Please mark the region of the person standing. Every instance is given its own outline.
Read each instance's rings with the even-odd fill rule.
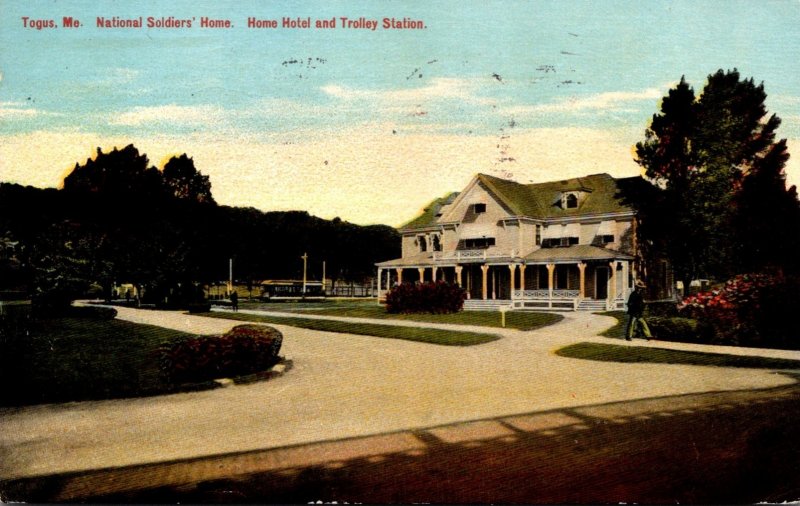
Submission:
[[[640,325],[648,341],[652,338],[649,327],[643,316],[644,310],[644,304],[643,291],[644,285],[641,281],[637,281],[634,290],[630,295],[627,302],[627,306],[628,320],[625,333],[625,339],[630,341],[635,333],[636,327]]]
[[[230,299],[233,312],[237,312],[238,310],[238,294],[236,291],[232,291],[230,295]]]

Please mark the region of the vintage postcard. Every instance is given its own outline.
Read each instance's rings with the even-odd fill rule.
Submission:
[[[668,0],[310,1],[0,0],[0,497],[4,502],[225,503],[773,503],[800,500],[800,332],[794,320],[800,297],[800,7],[798,1]]]

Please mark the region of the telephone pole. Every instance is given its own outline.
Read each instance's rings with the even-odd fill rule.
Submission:
[[[307,261],[308,257],[307,253],[303,253],[305,254],[301,257],[303,260],[303,280],[302,293],[302,297],[304,300],[306,294],[307,272]]]

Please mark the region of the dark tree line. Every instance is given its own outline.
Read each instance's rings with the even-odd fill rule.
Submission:
[[[161,171],[151,165],[146,155],[131,146],[105,153],[98,149],[96,157],[76,166],[64,180],[63,190],[41,189],[0,182],[0,234],[3,250],[0,260],[0,289],[22,289],[53,304],[61,304],[92,289],[108,297],[113,283],[132,283],[143,287],[151,299],[162,300],[170,293],[188,299],[196,296],[197,286],[224,280],[228,277],[228,259],[233,258],[235,279],[253,284],[264,279],[297,278],[302,276],[302,254],[309,253],[309,277],[320,279],[324,259],[328,278],[361,281],[374,275],[374,263],[400,255],[397,231],[387,226],[358,226],[336,219],[331,221],[314,217],[303,211],[271,212],[217,205],[213,198],[209,179],[196,170],[193,160],[184,154],[169,160]]]

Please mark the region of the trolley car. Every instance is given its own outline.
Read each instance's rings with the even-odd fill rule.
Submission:
[[[305,291],[303,290],[304,284],[302,280],[268,280],[261,283],[261,299],[265,301],[281,301],[304,300],[321,300],[325,299],[322,281],[305,281]]]

